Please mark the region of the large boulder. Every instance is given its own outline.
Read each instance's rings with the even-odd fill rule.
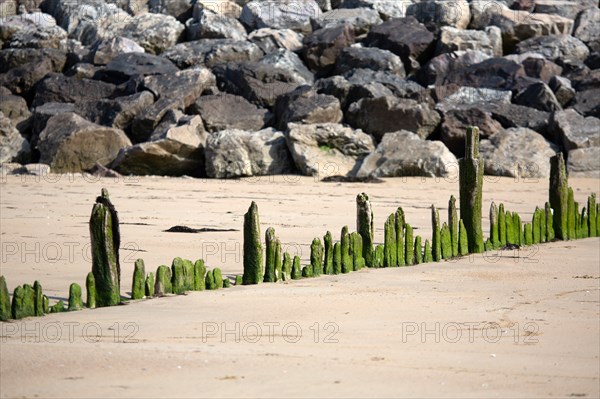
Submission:
[[[580,113],[586,116],[592,116],[600,118],[600,88],[581,91],[576,93],[572,107]]]
[[[587,177],[600,178],[600,147],[589,147],[587,148],[582,148],[569,151],[567,158],[567,170],[570,177]]]
[[[206,68],[198,67],[176,72],[175,74],[159,75],[153,75],[145,77],[142,84],[142,88],[151,92],[157,99],[168,98],[181,100],[185,108],[193,104],[200,95],[206,90],[216,86],[216,79],[212,72]]]
[[[315,30],[347,24],[353,27],[355,36],[366,34],[374,25],[375,27],[383,22],[378,12],[370,8],[339,8],[337,9],[325,12],[318,18],[311,19],[312,28]]]
[[[415,76],[417,81],[423,86],[435,85],[439,87],[444,82],[446,77],[450,71],[460,69],[483,62],[491,57],[490,55],[480,51],[467,50],[458,52],[440,54],[430,60],[417,71]]]
[[[580,0],[576,1],[566,0],[535,0],[535,13],[558,15],[570,19],[575,19],[581,11],[591,8],[597,8],[599,3],[595,0]]]
[[[278,49],[268,54],[259,61],[262,64],[285,70],[295,81],[310,85],[314,84],[314,74],[307,68],[298,55],[290,50],[284,49]]]
[[[251,30],[262,28],[289,29],[300,32],[307,33],[311,31],[311,27],[310,22],[311,18],[318,18],[322,12],[317,2],[313,0],[280,0],[276,2],[267,0],[253,0],[244,5],[240,18],[240,21],[246,25]]]
[[[189,19],[192,15],[192,7],[194,2],[191,0],[171,0],[167,1],[161,0],[148,0],[148,11],[152,13],[158,14],[162,14],[171,16],[175,18],[179,21],[184,22]]]
[[[442,0],[432,0],[424,2],[415,2],[407,7],[406,12],[406,16],[413,16],[422,23],[431,28],[446,27],[446,26],[453,27],[460,29],[466,29],[470,22],[471,17],[469,4],[467,0],[456,0],[452,1]]]
[[[302,86],[292,92],[283,95],[278,98],[275,105],[274,110],[276,121],[275,127],[282,131],[287,129],[289,123],[293,122],[309,124],[330,123],[340,123],[344,117],[341,109],[339,100],[335,97],[330,95],[319,94],[309,86]]]
[[[469,87],[461,86],[457,88],[452,86],[440,86],[436,92],[439,101],[435,108],[441,111],[451,110],[458,107],[462,108],[466,107],[469,108],[483,104],[489,103],[494,104],[511,104],[512,92],[507,90],[497,90],[485,88]]]
[[[130,19],[129,23],[125,26],[121,34],[123,36],[134,40],[148,52],[152,54],[160,54],[175,45],[179,40],[185,29],[184,25],[171,16],[159,14],[146,13],[136,16]]]
[[[541,111],[528,107],[514,104],[492,103],[484,103],[480,105],[483,110],[491,112],[494,119],[501,123],[504,128],[512,128],[521,127],[528,128],[542,134],[546,135],[551,114],[547,112]]]
[[[271,113],[265,109],[256,106],[242,97],[225,93],[219,93],[219,94],[202,96],[190,107],[190,111],[201,116],[205,127],[210,133],[228,129],[238,129],[248,131],[257,131],[263,128],[271,119]]]
[[[98,72],[95,78],[116,84],[120,84],[129,81],[132,77],[141,78],[151,75],[162,75],[173,74],[180,71],[172,62],[165,58],[150,54],[135,52],[124,52],[113,57],[108,63],[105,68]]]
[[[96,43],[93,48],[93,63],[97,65],[105,65],[109,63],[117,56],[124,53],[143,53],[145,52],[144,48],[140,46],[133,40],[123,37],[118,36],[112,38],[101,40]]]
[[[441,120],[440,115],[426,104],[412,100],[386,96],[387,97],[369,98],[365,98],[351,105],[348,110],[346,117],[349,122],[353,127],[358,128],[374,136],[378,139],[381,139],[385,133],[398,131],[399,129],[413,132],[423,139],[432,134],[439,124]]]
[[[458,170],[458,162],[455,156],[439,141],[422,140],[419,136],[411,132],[403,130],[385,134],[374,152],[365,158],[357,174],[358,177],[398,177],[411,176],[440,177],[455,177]]]
[[[53,172],[62,173],[71,173],[87,171],[97,163],[107,166],[115,159],[120,150],[131,145],[130,141],[122,130],[101,126],[88,121],[74,113],[67,113],[54,116],[48,121],[44,130],[40,135],[38,146],[40,153],[40,162],[50,165]]]
[[[121,150],[111,167],[123,174],[144,175],[154,175],[177,176],[186,175],[200,177],[204,176],[204,148],[207,136],[200,116],[189,116],[177,111],[171,111],[153,133],[148,141]]]
[[[516,47],[516,52],[520,54],[529,53],[533,53],[541,55],[547,59],[552,61],[561,60],[576,60],[583,61],[589,56],[590,52],[587,46],[581,40],[567,34],[561,35],[553,35],[537,37],[520,42]]]
[[[435,39],[434,35],[426,29],[424,25],[420,23],[413,17],[399,18],[389,20],[371,29],[365,40],[365,44],[372,47],[377,47],[388,50],[400,56],[408,72],[418,68],[420,65],[429,59],[434,47]]]
[[[600,147],[600,119],[593,117],[586,117],[582,116],[573,109],[569,109],[564,111],[554,113],[551,120],[550,129],[555,142],[560,143],[566,151],[582,148],[593,147]]]
[[[165,116],[171,111],[184,111],[185,109],[184,103],[182,99],[169,97],[163,97],[154,102],[154,103],[135,116],[131,124],[131,131],[129,136],[134,143],[140,143],[148,140],[153,132],[161,122]]]
[[[526,178],[547,178],[550,174],[550,165],[549,158],[556,154],[558,147],[545,140],[543,136],[532,130],[525,128],[510,128],[481,141],[480,146],[480,152],[485,161],[485,173],[490,175]]]
[[[294,171],[294,166],[286,144],[284,134],[273,129],[269,128],[256,132],[250,132],[233,129],[220,131],[210,136],[207,141],[205,153],[206,159],[206,174],[212,178],[229,178],[290,173]]]
[[[29,97],[33,94],[34,88],[45,76],[53,72],[62,72],[66,62],[66,56],[62,51],[51,49],[5,49],[0,52],[0,85],[9,89],[15,94],[23,95]]]
[[[50,48],[57,49],[61,48],[61,41],[67,39],[67,34],[60,26],[37,26],[33,29],[25,29],[15,32],[4,46],[6,48],[23,48],[46,49]]]
[[[181,43],[165,51],[162,56],[170,60],[181,69],[188,68],[194,66],[204,66],[210,68],[230,62],[237,63],[248,61],[256,61],[263,57],[263,52],[254,44],[247,41],[240,41],[229,39],[205,39],[191,42]]]
[[[27,134],[29,133],[31,113],[24,98],[18,96],[12,95],[12,93],[4,87],[0,86],[0,112],[2,112],[22,134]]]
[[[247,36],[244,26],[236,19],[203,7],[196,12],[194,18],[186,21],[186,34],[188,42],[201,39],[222,39],[245,40]]]
[[[452,27],[442,27],[439,40],[437,44],[436,53],[440,54],[458,51],[478,51],[486,54],[492,57],[497,57],[502,56],[503,52],[501,31],[498,27],[493,26],[480,30],[464,30]]]
[[[248,40],[256,45],[266,54],[282,49],[288,50],[294,52],[300,51],[302,49],[303,35],[290,29],[282,29],[262,28],[251,32],[248,36]]]
[[[100,125],[106,126],[128,131],[136,115],[151,107],[154,102],[154,95],[148,91],[142,91],[132,95],[120,97],[113,99],[106,99],[87,101],[81,101],[74,104],[74,112],[82,116],[87,120]]]
[[[389,51],[376,48],[360,47],[347,47],[342,49],[336,61],[335,74],[342,75],[357,69],[370,69],[376,71],[380,71],[389,72],[401,78],[405,78],[405,71],[401,58]]]
[[[454,84],[460,86],[468,86],[472,87],[510,90],[517,84],[519,79],[526,76],[525,71],[522,65],[514,61],[503,58],[491,58],[482,62],[462,68],[451,70],[444,81],[445,84]]]
[[[36,93],[32,105],[36,107],[48,102],[74,102],[89,100],[97,100],[112,96],[116,91],[116,86],[105,82],[87,79],[78,79],[65,76],[61,74],[50,74],[38,84],[36,88]]]
[[[354,29],[349,25],[338,25],[336,26],[320,29],[305,37],[304,42],[303,57],[310,69],[316,72],[326,75],[333,71],[338,56],[342,50],[352,44],[355,40],[354,33]]]
[[[346,176],[355,174],[366,156],[375,150],[373,138],[362,131],[353,129],[342,125],[329,123],[323,124],[302,124],[290,123],[288,131],[286,135],[288,146],[298,170],[305,175],[327,176],[338,175]]]
[[[600,52],[600,9],[596,7],[591,7],[580,13],[577,17],[573,31],[573,35],[588,46],[592,50],[596,52]]]
[[[28,141],[22,137],[18,130],[14,126],[9,118],[5,117],[1,111],[0,114],[0,164],[10,162],[15,162],[24,163],[30,160],[31,153],[31,149]]]
[[[225,91],[231,94],[240,95],[256,105],[263,107],[270,108],[274,106],[276,100],[279,96],[295,90],[299,86],[304,84],[304,81],[299,81],[296,74],[288,70],[261,63],[251,62],[231,64],[217,66],[214,70],[220,90]]]
[[[504,130],[501,124],[493,119],[491,112],[482,110],[478,107],[466,108],[461,107],[443,112],[443,121],[441,127],[441,140],[457,158],[463,158],[465,155],[465,149],[466,131],[469,126],[476,126],[480,128],[480,138],[488,138]]]
[[[53,116],[65,113],[75,112],[75,105],[72,103],[62,103],[50,102],[32,109],[33,116],[32,117],[32,129],[30,141],[31,146],[33,149],[37,149],[37,144],[40,134],[45,128],[48,120]]]
[[[516,94],[514,98],[514,103],[520,105],[531,107],[542,111],[551,112],[559,110],[563,110],[553,91],[543,82],[537,82],[527,86]]]
[[[382,19],[387,20],[394,18],[403,18],[406,14],[406,9],[414,0],[342,0],[341,4],[341,8],[358,9],[362,9],[366,8],[374,10],[378,12]]]

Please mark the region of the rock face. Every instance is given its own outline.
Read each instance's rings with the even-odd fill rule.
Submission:
[[[330,176],[337,175],[350,176],[355,175],[364,158],[375,149],[373,138],[360,130],[355,130],[339,124],[299,124],[291,123],[286,135],[287,143],[296,166],[303,175]]]
[[[570,177],[591,177],[600,178],[600,147],[590,147],[588,148],[582,148],[569,151],[568,155],[567,168]]]
[[[123,174],[146,175],[180,176],[185,175],[199,177],[204,177],[204,148],[207,136],[202,123],[202,119],[198,116],[188,116],[176,111],[170,111],[150,137],[149,141],[132,146],[121,150],[111,166],[114,169]]]
[[[130,141],[122,130],[97,125],[88,121],[73,113],[65,113],[54,116],[48,121],[44,130],[40,135],[38,146],[41,154],[40,162],[50,165],[53,171],[58,173],[79,172],[89,170],[97,163],[105,166],[114,160],[120,150],[131,145]]]
[[[440,142],[423,140],[417,135],[408,131],[400,131],[385,134],[376,150],[367,157],[357,173],[357,177],[365,177],[369,176],[378,177],[423,176],[451,176],[456,174],[458,169],[458,162],[455,156]]]
[[[551,122],[551,130],[555,142],[560,143],[566,151],[590,147],[600,147],[600,119],[593,117],[584,117],[572,109],[565,111],[554,113]]]
[[[30,155],[30,147],[28,141],[22,137],[18,130],[13,126],[11,120],[4,116],[4,114],[0,111],[0,163],[15,162],[23,163],[29,161]]]
[[[206,158],[206,172],[209,178],[226,178],[267,175],[289,173],[294,170],[293,163],[288,151],[283,133],[277,131],[273,129],[266,129],[256,132],[250,132],[232,129],[218,132],[210,136],[207,141],[205,154]]]
[[[437,127],[440,123],[441,119],[438,113],[425,104],[412,100],[386,96],[387,97],[369,98],[363,99],[351,105],[346,116],[351,125],[377,137],[375,138],[381,139],[385,133],[397,131],[398,129],[407,130],[416,133],[422,138],[428,137]]]
[[[510,128],[495,134],[488,139],[481,140],[480,152],[485,160],[485,173],[490,175],[528,178],[547,178],[550,174],[550,158],[558,152],[558,147],[545,140],[541,135],[534,131],[526,128]]]
[[[201,116],[205,127],[208,132],[216,132],[228,129],[245,129],[249,131],[257,131],[263,128],[271,119],[271,113],[265,109],[257,107],[242,97],[225,93],[218,93],[220,94],[202,96],[190,107],[192,112]]]

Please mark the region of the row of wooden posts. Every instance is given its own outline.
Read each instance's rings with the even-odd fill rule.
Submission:
[[[459,161],[460,219],[454,195],[449,198],[447,221],[441,224],[439,210],[431,206],[432,232],[431,240],[416,236],[401,207],[387,218],[384,225],[384,244],[375,245],[372,205],[366,193],[357,195],[357,230],[351,233],[347,225],[342,228],[339,242],[334,242],[330,231],[322,239],[316,237],[311,244],[310,263],[302,268],[300,257],[281,252],[281,244],[273,228],[269,227],[265,234],[265,256],[263,262],[263,245],[257,204],[253,202],[244,218],[243,275],[235,276],[235,285],[248,285],[347,273],[365,268],[396,267],[432,262],[503,248],[507,245],[524,246],[557,240],[567,240],[600,236],[600,204],[596,204],[596,196],[592,192],[581,212],[568,183],[563,155],[559,153],[550,159],[551,171],[549,186],[549,200],[542,208],[536,207],[531,221],[523,224],[519,214],[505,210],[503,204],[490,206],[490,232],[485,242],[482,226],[482,197],[484,161],[479,153],[479,130],[474,127],[467,130],[466,156]],[[92,270],[86,278],[86,307],[93,308],[121,304],[120,285],[121,270],[119,258],[120,236],[118,215],[109,197],[107,190],[103,189],[93,208],[89,224],[92,248]],[[223,277],[220,269],[207,270],[203,260],[191,261],[175,257],[170,267],[161,264],[154,273],[146,273],[143,259],[135,260],[131,300],[191,292],[231,287],[229,278]],[[56,312],[80,310],[84,307],[81,287],[75,283],[70,285],[68,307],[60,300],[51,307],[39,282],[16,287],[11,304],[5,278],[0,275],[0,320],[16,319]]]

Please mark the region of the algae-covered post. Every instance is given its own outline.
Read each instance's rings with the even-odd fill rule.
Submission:
[[[333,248],[333,240],[331,232],[327,231],[324,237],[324,274],[330,275],[333,274],[333,261],[334,257]]]
[[[0,275],[0,321],[5,321],[12,318],[12,313],[9,292],[7,286],[5,277]]]
[[[588,237],[596,237],[598,234],[598,229],[600,226],[597,226],[596,200],[596,194],[592,193],[588,198]]]
[[[386,221],[384,227],[384,267],[393,267],[398,266],[397,259],[397,251],[396,244],[397,236],[395,228],[395,214],[391,214]]]
[[[263,260],[262,245],[260,235],[260,228],[258,208],[254,200],[244,218],[244,242],[243,263],[244,267],[243,282],[244,285],[258,284],[261,280],[263,276]]]
[[[120,265],[119,258],[120,236],[118,214],[110,200],[107,189],[102,189],[101,195],[96,198],[96,202],[93,208],[89,223],[91,239],[92,263],[92,271],[95,280],[96,296],[96,306],[102,307],[116,305],[120,303]]]
[[[362,237],[363,246],[362,253],[367,267],[372,267],[374,253],[374,236],[373,213],[370,201],[368,195],[363,192],[356,197],[357,207],[357,231]]]
[[[145,295],[145,267],[143,259],[137,259],[134,265],[134,269],[132,285],[132,300],[142,299]]]
[[[310,259],[312,272],[312,277],[317,277],[321,275],[323,271],[323,262],[324,248],[319,238],[314,238],[311,245]]]
[[[276,266],[275,268],[276,260],[276,236],[274,227],[269,227],[265,233],[265,245],[266,249],[265,266],[265,271],[264,275],[263,282],[276,282]]]
[[[404,239],[405,217],[403,210],[400,206],[395,213],[395,228],[396,234],[397,266],[405,266],[405,258],[404,254],[405,248]]]
[[[96,306],[96,299],[97,295],[96,290],[94,274],[91,272],[89,272],[86,279],[86,294],[87,304],[86,302],[87,307],[92,309],[97,307]]]
[[[80,286],[76,283],[71,283],[69,290],[69,294],[68,311],[74,311],[83,309],[82,290]]]
[[[34,302],[35,314],[37,316],[42,316],[45,314],[44,310],[43,297],[44,297],[41,284],[36,280],[34,283],[33,287],[35,296]]]
[[[155,282],[154,273],[150,272],[146,277],[144,284],[145,286],[145,296],[149,298],[155,297],[154,296],[154,292]]]
[[[459,221],[456,206],[456,198],[452,195],[449,200],[448,217],[448,223],[450,230],[451,234],[452,252],[452,256],[454,257],[458,256],[459,252],[459,238],[458,240]]]
[[[564,240],[568,239],[568,202],[569,198],[568,181],[564,159],[562,153],[558,153],[550,159],[549,199],[553,214],[553,222],[554,234],[556,238]]]
[[[469,252],[474,253],[480,253],[484,251],[484,247],[482,225],[482,192],[483,184],[484,162],[479,152],[479,130],[476,126],[467,128],[466,143],[466,152],[465,157],[459,160],[460,209],[461,218],[465,226],[468,239]]]
[[[441,261],[442,257],[441,229],[439,212],[434,205],[431,205],[432,230],[432,244],[433,258],[435,262]]]

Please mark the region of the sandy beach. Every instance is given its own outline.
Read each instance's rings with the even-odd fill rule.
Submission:
[[[474,256],[453,261],[399,268],[362,270],[351,274],[272,284],[265,284],[131,302],[123,306],[50,315],[0,324],[0,397],[596,397],[600,396],[600,239],[592,238]],[[114,179],[63,175],[42,176],[6,176],[0,184],[1,268],[10,292],[18,285],[39,280],[51,301],[67,300],[69,284],[76,282],[83,286],[90,267],[88,222],[93,202],[103,186],[108,189],[121,221],[121,296],[130,297],[134,259],[144,258],[147,273],[162,264],[170,265],[173,258],[205,259],[209,268],[220,267],[225,275],[242,274],[242,218],[252,200],[258,203],[262,231],[274,226],[284,250],[308,263],[310,241],[331,231],[336,241],[344,224],[356,228],[355,198],[359,192],[368,192],[374,209],[376,242],[383,242],[383,225],[388,215],[401,205],[416,234],[430,239],[430,205],[436,205],[445,221],[449,195],[459,196],[457,181],[428,178],[385,179],[382,184],[324,183],[314,178],[295,176],[257,177],[239,180],[206,180],[182,178],[132,177]],[[519,212],[524,221],[529,221],[535,208],[547,202],[548,180],[486,177],[484,183],[484,232],[491,201],[504,203],[507,210]],[[577,200],[582,204],[593,191],[600,195],[599,179],[569,179]],[[229,230],[192,234],[163,232],[174,225]]]

